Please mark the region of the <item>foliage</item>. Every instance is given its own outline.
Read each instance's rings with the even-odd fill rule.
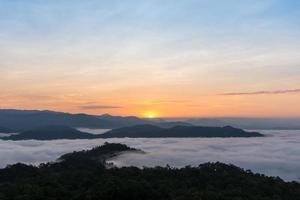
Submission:
[[[157,126],[144,124],[145,125],[139,125],[114,129],[105,133],[100,135],[100,137],[107,138],[112,138],[117,137],[115,138],[121,137],[139,138],[141,137],[150,138],[163,137],[161,138],[172,137],[180,138],[185,137],[263,137],[263,135],[257,132],[251,132],[245,131],[241,129],[229,126],[221,127],[213,127],[191,126],[176,126],[169,128],[162,128]]]
[[[279,178],[269,177],[247,171],[232,165],[228,165],[220,163],[207,163],[194,167],[188,166],[184,168],[178,169],[167,167],[144,168],[140,169],[135,167],[111,168],[106,167],[105,159],[115,155],[124,151],[134,151],[136,150],[121,144],[107,144],[88,151],[75,152],[62,156],[58,162],[42,164],[38,167],[22,164],[17,164],[9,166],[4,169],[0,170],[0,200],[7,200],[101,200],[142,200],[152,199],[155,200],[300,200],[300,184],[295,182],[286,183]]]

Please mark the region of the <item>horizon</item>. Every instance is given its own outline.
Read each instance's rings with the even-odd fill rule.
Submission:
[[[168,0],[163,2],[155,1],[84,1],[12,1],[0,0],[0,108],[12,108],[30,110],[54,110],[59,112],[95,114],[107,113],[120,116],[136,116],[146,118],[218,118],[226,117],[247,118],[300,118],[300,113],[300,2],[296,1],[261,0],[239,2],[235,1],[197,1],[191,0],[175,2]]]
[[[290,117],[258,117],[260,116],[254,117],[256,116],[250,117],[228,116],[196,116],[176,117],[152,117],[133,115],[115,115],[107,112],[105,113],[91,114],[83,112],[71,112],[63,111],[51,110],[45,109],[47,110],[37,109],[24,109],[6,108],[0,108],[0,111],[19,111],[48,112],[53,112],[71,114],[77,115],[75,114],[81,114],[95,116],[100,116],[107,115],[115,117],[136,117],[142,119],[155,119],[174,120],[180,120],[199,119],[268,119],[273,120],[271,119],[277,120],[283,119],[281,120],[287,120],[300,119],[300,116]]]
[[[192,200],[207,199],[300,199],[300,23],[300,0],[141,0],[0,0],[0,199],[114,199],[120,200],[131,199],[188,199]]]

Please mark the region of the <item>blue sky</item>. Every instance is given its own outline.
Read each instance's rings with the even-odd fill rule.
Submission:
[[[0,107],[20,107],[31,108],[35,106],[43,108],[51,108],[55,105],[62,105],[54,108],[60,110],[75,111],[87,104],[104,104],[113,107],[123,107],[128,109],[111,111],[122,114],[132,110],[133,114],[137,112],[136,104],[147,104],[146,107],[156,107],[144,102],[165,101],[174,102],[174,99],[184,102],[189,101],[191,105],[211,107],[207,110],[195,110],[201,114],[214,113],[227,115],[232,109],[232,101],[237,101],[237,107],[249,106],[246,113],[254,107],[265,104],[266,100],[261,97],[250,100],[256,104],[247,102],[242,96],[240,100],[225,100],[215,96],[224,93],[244,93],[264,91],[293,90],[300,88],[300,0],[254,0],[202,1],[198,0],[174,1],[123,1],[91,1],[0,0],[0,89],[5,102],[0,102]],[[300,96],[294,93],[282,104],[282,97],[275,97],[274,104],[263,113],[281,113],[276,107],[298,101]],[[165,109],[168,114],[173,105],[160,105],[159,109]],[[250,115],[262,115],[251,111]],[[47,97],[46,101],[41,99],[35,97]],[[300,107],[293,114],[300,113]],[[214,102],[214,106],[207,103]],[[65,106],[72,103],[71,107]]]

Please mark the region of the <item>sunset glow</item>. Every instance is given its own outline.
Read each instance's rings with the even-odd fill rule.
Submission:
[[[73,3],[64,0],[59,4],[55,1],[0,1],[0,53],[0,108],[52,110],[75,113],[130,115],[150,118],[157,117],[232,116],[265,117],[298,117],[300,113],[300,22],[299,1],[172,1],[135,1],[112,3],[108,1],[77,1]]]
[[[147,111],[143,113],[143,117],[153,119],[153,118],[157,118],[160,117],[157,112],[153,111]]]

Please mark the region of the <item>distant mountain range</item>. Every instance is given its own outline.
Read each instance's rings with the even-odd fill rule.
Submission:
[[[146,124],[150,124],[164,128],[170,128],[176,126],[193,126],[191,123],[179,121],[166,121],[162,119],[145,119],[139,118],[135,116],[129,116],[125,117],[119,116],[113,116],[108,114],[104,114],[97,117],[100,119],[105,120],[109,122],[115,126],[111,128],[121,127],[125,127],[139,125]]]
[[[102,138],[123,138],[121,137],[138,138],[143,137],[147,138],[170,137],[177,137],[175,138],[182,137],[259,137],[264,136],[257,132],[247,132],[241,129],[235,128],[229,126],[221,127],[211,127],[189,126],[177,126],[170,128],[163,128],[151,125],[136,125],[138,126],[127,127],[116,129],[109,131],[101,135]]]
[[[16,135],[11,135],[7,137],[1,139],[10,140],[27,140],[31,139],[40,140],[45,140],[66,139],[91,139],[96,138],[95,135],[88,133],[83,132],[76,130],[76,129],[65,126],[44,126],[46,127],[42,127],[27,131],[22,132]]]
[[[26,110],[21,110],[5,109],[0,111],[0,126],[9,129],[17,131],[25,131],[44,126],[57,125],[67,126],[72,127],[78,127],[106,129],[118,128],[126,126],[130,126],[144,124],[152,124],[158,126],[168,128],[166,127],[179,126],[177,125],[191,126],[191,124],[184,122],[180,122],[154,121],[146,119],[142,119],[137,117],[131,116],[127,117],[113,116],[107,114],[98,116],[94,115],[80,114],[74,114],[59,112],[50,111]]]
[[[14,131],[8,128],[4,127],[0,127],[0,133],[13,133]]]
[[[73,128],[65,126],[49,126],[38,128],[31,130],[22,132],[16,135],[12,135],[1,139],[10,140],[27,140],[31,139],[40,140],[68,139],[85,139],[108,138],[122,138],[126,137],[131,138],[154,138],[171,137],[175,138],[192,137],[260,137],[264,135],[256,132],[247,132],[243,130],[227,126],[228,127],[207,127],[185,126],[178,126],[170,128],[162,128],[157,126],[151,125],[145,124],[147,125],[139,125],[128,127],[114,129],[103,134],[96,135],[79,131]]]
[[[181,120],[185,122],[190,123],[196,126],[231,126],[244,129],[255,130],[255,129],[260,130],[300,130],[300,118],[240,118],[234,117],[236,118],[200,118],[182,119],[178,119],[176,120]]]
[[[18,132],[30,130],[40,127],[46,126],[57,125],[72,127],[76,127],[102,129],[112,129],[138,125],[148,124],[164,128],[170,128],[176,126],[201,126],[218,127],[231,126],[243,129],[255,130],[256,129],[276,129],[287,130],[300,129],[300,118],[287,119],[249,118],[202,118],[180,119],[175,120],[173,119],[146,119],[133,116],[121,117],[123,116],[114,116],[107,114],[101,115],[75,114],[61,112],[32,110],[0,109],[0,132]]]
[[[62,125],[72,127],[79,127],[102,128],[110,128],[115,126],[112,124],[110,122],[103,119],[100,119],[95,116],[88,115],[84,114],[72,114],[59,112],[47,111],[22,110],[21,110],[0,110],[0,126],[12,129],[18,131],[22,131],[29,130],[40,127],[44,126],[55,125]]]

